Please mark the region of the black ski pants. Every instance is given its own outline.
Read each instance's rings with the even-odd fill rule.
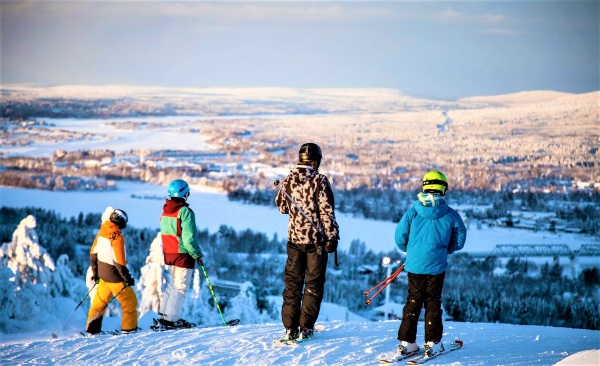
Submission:
[[[326,280],[327,254],[322,247],[315,244],[302,245],[289,242],[287,244],[287,259],[284,274],[284,281],[285,287],[283,292],[282,321],[285,328],[290,329],[297,329],[298,326],[312,329],[319,315],[324,289],[324,284]]]
[[[425,342],[433,341],[435,343],[441,341],[443,331],[441,301],[443,287],[445,276],[445,272],[437,275],[428,275],[408,273],[408,293],[405,306],[404,305],[402,319],[398,333],[398,340],[412,343],[416,343],[416,338],[418,321],[423,305],[425,308]]]

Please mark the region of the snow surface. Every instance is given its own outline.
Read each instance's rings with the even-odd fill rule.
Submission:
[[[108,335],[85,338],[73,332],[54,330],[58,338],[52,339],[51,329],[41,330],[34,335],[20,334],[18,338],[9,340],[0,338],[0,363],[4,365],[22,364],[103,365],[158,365],[167,364],[208,365],[377,365],[378,356],[395,352],[398,342],[396,338],[399,321],[368,322],[350,321],[338,321],[322,322],[326,329],[314,339],[296,347],[276,347],[271,343],[283,334],[282,325],[273,323],[257,325],[244,324],[243,319],[239,326],[231,327],[220,326],[164,332],[143,330],[136,334],[119,336]],[[464,340],[464,348],[436,359],[431,365],[554,365],[600,365],[600,332],[591,330],[499,324],[445,322],[444,340],[446,344],[457,338]],[[140,319],[140,325],[146,329],[153,313]],[[419,323],[418,343],[423,340],[423,324]],[[104,329],[108,329],[109,322],[105,321]]]

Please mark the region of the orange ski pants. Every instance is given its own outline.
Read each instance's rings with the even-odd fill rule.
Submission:
[[[106,305],[110,300],[112,296],[118,295],[116,298],[120,303],[122,311],[122,331],[132,331],[137,329],[138,320],[137,305],[138,307],[137,298],[133,289],[129,286],[125,287],[125,282],[113,283],[107,282],[100,279],[97,286],[97,290],[88,314],[88,327],[87,331],[94,333],[99,332],[101,328],[102,318],[106,309]],[[89,328],[95,328],[93,330]]]

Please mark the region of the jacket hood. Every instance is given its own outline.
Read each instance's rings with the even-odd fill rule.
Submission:
[[[437,219],[445,215],[449,208],[444,198],[440,196],[438,197],[442,199],[436,200],[436,206],[432,205],[427,201],[424,202],[422,199],[417,200],[413,202],[413,207],[416,211],[418,215],[424,218],[429,219]]]
[[[180,208],[185,206],[189,206],[189,204],[185,202],[172,200],[171,199],[167,199],[164,206],[163,207],[164,212],[167,213],[173,213],[177,212]]]
[[[298,165],[291,171],[293,180],[294,181],[298,183],[304,183],[310,180],[319,174],[318,170],[306,165]]]
[[[101,226],[100,228],[99,235],[105,237],[110,238],[114,236],[114,234],[118,234],[118,235],[122,234],[120,229],[116,224],[111,221],[105,221]]]

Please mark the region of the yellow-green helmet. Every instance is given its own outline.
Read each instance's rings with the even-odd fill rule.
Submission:
[[[435,193],[439,194],[443,196],[446,192],[448,187],[448,181],[446,176],[442,173],[438,171],[434,171],[432,170],[425,174],[423,178],[423,192],[428,193]]]

